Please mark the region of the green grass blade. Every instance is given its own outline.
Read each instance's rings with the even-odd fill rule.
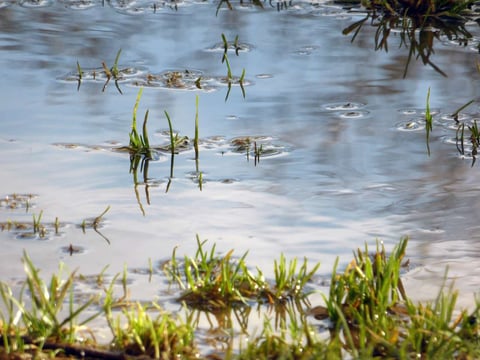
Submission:
[[[196,103],[195,122],[195,129],[194,144],[195,156],[195,160],[198,160],[199,156],[199,115],[198,117],[199,109],[199,98],[197,94],[196,99]]]
[[[433,129],[433,117],[430,111],[430,86],[428,89],[426,103],[425,117],[426,125],[426,137],[427,151],[429,157],[430,155],[430,148],[429,143],[430,137],[430,133]]]
[[[171,152],[173,156],[175,153],[175,136],[174,138],[172,123],[169,115],[167,111],[164,111],[166,117],[168,122],[170,137],[170,142]]]
[[[119,59],[122,49],[119,49],[117,53],[115,58],[114,63],[111,70],[112,74],[115,77],[113,78],[118,78],[119,73],[118,64]]]
[[[147,124],[149,112],[149,110],[147,110],[145,114],[142,131],[143,133],[143,139],[142,144],[143,142],[143,147],[148,151],[150,147],[149,142],[149,140],[147,128]]]

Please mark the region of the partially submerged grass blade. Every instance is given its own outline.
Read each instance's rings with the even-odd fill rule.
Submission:
[[[149,138],[148,139],[147,123],[148,119],[149,111],[148,109],[145,114],[142,130],[143,135],[142,139],[143,147],[147,149],[150,149]]]
[[[169,128],[170,142],[170,147],[172,156],[172,160],[175,153],[175,149],[176,143],[171,120],[169,115],[167,111],[164,111],[165,115],[166,116]],[[172,167],[173,169],[173,166]]]
[[[227,69],[227,73],[226,80],[229,82],[231,82],[233,78],[233,77],[227,53],[224,53],[222,62],[223,61],[225,61]]]
[[[122,52],[122,49],[119,49],[116,55],[113,66],[112,65],[111,71],[112,75],[117,79],[119,74],[118,64],[121,52]]]
[[[463,105],[459,108],[451,115],[456,122],[458,123],[458,116],[460,112],[469,106],[476,101],[473,99]]]
[[[224,52],[222,58],[222,64],[225,60],[226,55],[227,57],[228,47],[228,42],[225,35],[222,32],[221,36],[223,43],[224,48]]]
[[[426,127],[426,139],[427,151],[429,157],[430,155],[430,146],[429,142],[430,138],[430,134],[433,129],[433,117],[430,111],[430,86],[428,89],[426,103],[425,117]]]
[[[243,85],[245,74],[245,69],[243,69],[242,73],[239,80],[239,83],[242,93],[244,99],[246,97],[246,93],[244,87],[244,83]]]
[[[227,101],[230,93],[232,84],[230,80],[227,85],[228,88],[227,91],[225,98],[225,102]]]
[[[143,88],[140,88],[136,98],[136,101],[133,109],[133,113],[131,129],[130,136],[130,146],[134,149],[140,149],[142,146],[142,144],[140,136],[138,133],[137,128],[137,112],[140,100],[143,92]]]
[[[194,144],[195,156],[195,160],[198,160],[199,158],[199,118],[198,114],[199,106],[199,98],[197,94],[196,99],[196,103],[195,122],[195,129]]]
[[[78,61],[77,60],[77,64],[78,80],[77,91],[79,91],[81,84],[83,76],[83,72]]]

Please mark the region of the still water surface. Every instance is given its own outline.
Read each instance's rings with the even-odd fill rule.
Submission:
[[[353,43],[340,32],[360,16],[329,3],[297,3],[281,12],[265,3],[265,9],[237,5],[233,11],[223,9],[215,16],[216,3],[185,1],[176,5],[149,1],[6,1],[0,3],[0,66],[2,77],[0,108],[1,194],[33,194],[28,211],[23,207],[12,209],[2,202],[0,220],[30,221],[42,212],[42,223],[52,223],[57,216],[61,224],[59,236],[51,230],[45,238],[24,238],[17,232],[1,231],[0,278],[7,280],[22,276],[21,256],[24,249],[43,272],[55,271],[60,260],[86,274],[98,273],[107,263],[112,274],[124,267],[145,268],[150,258],[154,263],[167,259],[176,245],[178,254],[194,255],[196,233],[223,252],[233,248],[238,256],[249,250],[248,262],[270,275],[280,253],[322,262],[320,273],[328,275],[337,255],[343,264],[350,260],[353,249],[380,238],[390,249],[401,236],[411,236],[408,255],[415,267],[405,278],[419,299],[433,299],[447,264],[463,295],[462,302],[468,304],[479,287],[479,163],[471,167],[471,159],[462,159],[448,140],[456,135],[447,116],[471,99],[478,99],[479,75],[475,68],[478,53],[470,48],[439,41],[433,61],[448,74],[448,79],[417,61],[411,64],[406,80],[402,78],[407,52],[392,35],[388,53],[374,51],[374,29],[365,26]],[[135,99],[140,85],[145,85],[138,112],[139,120],[148,108],[150,141],[156,145],[167,145],[165,109],[170,114],[175,132],[194,138],[195,98],[199,96],[200,164],[204,185],[199,190],[193,149],[175,156],[174,177],[167,193],[166,188],[170,174],[170,154],[161,152],[149,165],[148,181],[149,205],[141,171],[135,188],[128,154],[112,151],[113,146],[127,145]],[[200,73],[206,84],[203,90],[174,89],[145,83],[148,75],[187,70]],[[235,84],[226,100],[226,64],[222,62],[222,32],[231,43],[238,34],[241,52],[228,51],[232,74],[239,77],[245,68],[246,98]],[[131,76],[119,82],[121,95],[112,81],[102,93],[104,80],[92,76],[102,72],[102,60],[111,67],[120,48],[119,69],[130,68]],[[253,137],[272,153],[262,156],[258,164],[244,152],[234,151],[237,137]],[[431,137],[431,156],[427,155],[422,119],[428,87],[436,120]],[[101,232],[110,243],[90,229],[84,234],[78,226],[84,219],[98,216],[110,204]],[[137,288],[139,298],[157,294],[163,283]],[[477,117],[479,110],[476,102],[464,111],[467,121]],[[77,61],[88,75],[77,90]],[[83,251],[70,257],[66,249],[71,245]],[[416,132],[405,128],[415,120],[421,125]],[[468,29],[478,34],[476,24]]]

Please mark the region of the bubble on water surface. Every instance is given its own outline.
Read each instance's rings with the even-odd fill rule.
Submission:
[[[52,5],[54,1],[50,0],[24,0],[19,2],[20,6],[28,8],[34,8],[47,7]]]
[[[13,4],[13,1],[0,1],[0,9],[6,8],[7,7]]]
[[[318,48],[314,46],[304,46],[302,47],[296,51],[295,50],[295,54],[300,55],[310,55]]]
[[[234,76],[232,76],[229,80],[227,77],[223,76],[219,76],[217,77],[213,77],[212,80],[213,84],[219,86],[227,86],[230,84],[231,86],[235,86],[239,87],[240,85],[240,77]],[[243,79],[242,85],[245,86],[249,86],[253,84],[254,83],[246,79]]]
[[[445,35],[441,35],[440,38],[442,45],[450,48],[451,49],[462,51],[473,51],[477,53],[479,52],[480,40],[479,36],[473,36],[469,38],[464,38],[458,37],[454,39],[450,39]]]
[[[231,154],[247,154],[254,159],[257,151],[260,158],[277,156],[286,154],[289,152],[287,147],[288,146],[276,143],[272,137],[268,136],[247,136],[243,137],[237,137],[230,140],[227,148],[221,153],[226,155]]]
[[[199,146],[204,149],[208,149],[213,150],[224,148],[227,146],[228,142],[226,138],[222,136],[213,136],[211,137],[206,138],[202,139],[199,139]]]
[[[465,123],[465,130],[467,130],[467,126],[469,126],[473,125],[473,124],[476,119],[474,119],[472,115],[463,113],[459,113],[456,118],[450,114],[441,116],[440,120],[438,122],[439,125],[449,130],[452,130],[457,131],[463,122],[464,125]]]
[[[441,138],[443,143],[450,144],[454,144],[454,145],[458,143],[457,139],[455,138],[457,137],[445,136]]]
[[[322,106],[325,110],[334,111],[350,111],[357,110],[363,108],[366,104],[362,103],[352,102],[338,102],[334,103],[331,103],[322,105]]]
[[[391,184],[385,183],[380,183],[378,184],[374,184],[367,186],[366,187],[367,190],[377,190],[381,192],[385,192],[384,191],[388,192],[393,191],[397,191],[397,188]]]
[[[104,87],[108,82],[119,84],[126,86],[156,88],[178,90],[200,90],[206,92],[214,91],[221,86],[225,86],[221,78],[215,78],[205,74],[202,71],[194,69],[178,69],[166,70],[160,73],[150,73],[144,68],[140,68],[132,66],[124,67],[119,67],[118,74],[116,78],[112,76],[109,80],[104,68],[82,69],[82,74],[81,79],[77,71],[73,71],[58,79],[59,81],[72,82],[80,89],[81,85],[86,82],[101,83]],[[240,79],[233,77],[231,80],[232,85],[237,85]],[[252,84],[245,80],[243,84],[245,86]]]
[[[86,151],[87,152],[92,150],[92,148],[90,146],[82,144],[68,143],[53,143],[52,145],[55,147],[62,149],[69,149]]]
[[[418,113],[419,112],[415,109],[400,109],[399,112],[404,115],[414,115]]]
[[[408,120],[396,124],[395,126],[397,130],[404,131],[417,131],[425,129],[425,121],[417,120]]]
[[[334,17],[339,19],[346,20],[351,19],[352,17],[348,9],[337,5],[332,5],[332,3],[320,3],[305,3],[304,8],[309,15],[318,16],[323,16]]]
[[[236,41],[234,39],[228,40],[227,38],[227,51],[233,53],[248,52],[252,50],[254,48],[253,45],[243,42],[238,41],[236,45],[234,42]],[[211,47],[206,49],[206,51],[213,52],[223,52],[225,51],[225,47],[223,42],[220,42],[215,44]]]
[[[430,115],[434,116],[439,114],[441,113],[440,109],[430,109],[429,111]],[[420,113],[420,115],[425,116],[426,114],[425,110],[422,110]]]
[[[26,231],[28,232],[20,232],[15,235],[15,239],[20,240],[35,240],[40,239],[39,235],[37,233],[30,231]]]
[[[273,78],[273,75],[271,74],[257,74],[255,77],[259,79],[266,79]]]
[[[99,67],[97,68],[81,68],[82,74],[81,79],[80,79],[78,71],[73,71],[69,73],[62,77],[57,79],[61,81],[72,82],[78,83],[80,81],[81,83],[94,81],[106,82],[108,78],[103,67]],[[116,78],[111,77],[110,81],[116,81],[121,82],[132,81],[133,79],[140,78],[146,75],[146,70],[141,68],[132,67],[124,66],[119,66],[118,72],[118,76]]]
[[[343,118],[350,119],[356,119],[365,117],[369,115],[369,112],[367,111],[346,111],[348,112],[343,112],[339,113],[339,116]]]
[[[117,11],[117,12],[129,15],[142,15],[146,13],[153,14],[164,9],[173,10],[175,11],[179,6],[183,6],[186,4],[182,1],[159,1],[153,2],[149,0],[112,0],[108,2],[111,7]]]
[[[441,118],[441,120],[452,121],[466,121],[471,119],[472,117],[471,115],[464,113],[460,113],[455,117],[454,118],[453,114],[442,115]]]
[[[39,195],[33,194],[8,194],[1,198],[0,199],[0,208],[11,209],[19,209],[30,208],[35,205],[34,200]]]
[[[64,254],[68,254],[68,255],[72,256],[76,254],[82,254],[86,252],[86,250],[84,247],[70,244],[69,246],[63,246],[60,248],[60,252]]]
[[[185,90],[192,91],[192,90],[208,92],[214,91],[218,86],[215,79],[199,70],[193,69],[175,69],[171,70],[166,70],[158,74],[148,73],[138,77],[129,83],[128,85],[155,88],[177,90]]]
[[[74,10],[84,10],[89,9],[96,6],[101,6],[101,2],[100,1],[90,0],[63,0],[63,2],[67,8]]]

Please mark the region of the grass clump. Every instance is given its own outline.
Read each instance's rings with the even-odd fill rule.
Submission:
[[[143,91],[141,87],[137,95],[135,104],[133,110],[132,123],[131,127],[131,131],[129,135],[129,147],[131,151],[134,155],[144,155],[151,156],[151,152],[150,145],[147,128],[148,115],[149,111],[146,111],[142,128],[142,134],[140,134],[137,128],[137,110]]]
[[[234,358],[240,360],[259,359],[257,360],[270,359],[299,360],[308,359],[319,359],[334,358],[332,356],[336,351],[324,341],[320,340],[316,331],[312,325],[309,325],[304,316],[299,319],[294,307],[289,306],[287,309],[289,322],[283,321],[280,327],[280,331],[276,331],[272,325],[272,320],[267,317],[264,321],[261,334],[248,341],[247,346],[241,346],[238,356]]]
[[[262,285],[261,279],[255,279],[246,266],[245,260],[247,253],[237,260],[232,259],[233,249],[223,256],[219,256],[215,253],[216,249],[215,244],[208,252],[204,248],[205,241],[201,241],[197,235],[197,240],[198,248],[194,257],[185,256],[182,264],[176,259],[176,249],[172,255],[172,259],[165,265],[164,269],[171,282],[177,283],[183,291],[179,299],[180,301],[184,301],[189,305],[196,308],[207,309],[212,309],[223,308],[237,304],[246,303],[248,299],[254,295],[255,289]]]
[[[214,244],[209,251],[204,248],[206,241],[201,241],[197,235],[197,251],[194,257],[185,256],[182,263],[177,258],[175,249],[170,260],[164,266],[164,270],[171,283],[177,283],[183,291],[179,299],[191,307],[209,310],[247,304],[252,301],[256,301],[260,304],[265,303],[271,305],[281,305],[290,300],[297,301],[307,301],[307,295],[304,291],[307,283],[311,280],[320,265],[318,264],[308,271],[307,259],[298,269],[297,258],[288,263],[282,253],[279,262],[275,261],[274,269],[275,273],[275,278],[272,284],[267,281],[259,268],[256,275],[251,272],[246,263],[247,253],[237,259],[233,259],[233,249],[223,255],[216,254],[216,248]]]
[[[97,296],[92,296],[86,301],[79,304],[74,301],[74,284],[76,273],[71,271],[66,277],[62,276],[64,272],[63,264],[60,265],[58,274],[53,274],[48,283],[43,280],[28,255],[24,252],[23,260],[26,279],[21,289],[19,296],[15,296],[9,286],[5,283],[0,283],[0,294],[6,312],[0,311],[1,336],[3,344],[3,350],[7,353],[29,351],[40,351],[44,348],[51,349],[53,343],[70,344],[85,342],[84,338],[89,333],[84,331],[84,325],[100,315],[102,311],[97,311],[88,317],[80,320],[80,316],[84,317],[84,311],[98,300]]]
[[[464,311],[455,317],[454,312],[458,294],[451,289],[446,292],[441,291],[435,301],[422,304],[415,304],[408,298],[400,278],[403,258],[405,254],[408,239],[404,237],[389,256],[382,245],[377,243],[376,253],[371,254],[366,246],[364,251],[358,250],[343,274],[339,274],[334,270],[328,299],[325,307],[320,306],[311,310],[317,318],[329,318],[333,324],[331,331],[331,341],[344,343],[344,348],[355,358],[373,358],[377,357],[403,359],[419,358],[426,359],[458,359],[477,358],[480,353],[477,330],[475,326],[478,315],[478,306],[471,315]]]
[[[113,328],[114,339],[112,343],[113,349],[118,349],[128,355],[133,356],[146,355],[155,359],[180,359],[198,358],[198,351],[194,344],[194,329],[190,324],[184,323],[177,317],[163,310],[161,307],[154,303],[147,305],[137,303],[131,308],[124,308],[122,314],[127,323],[123,327],[119,316]],[[158,313],[156,317],[152,317],[152,311],[151,306]]]
[[[114,63],[111,68],[108,68],[108,67],[105,62],[102,62],[102,66],[106,75],[107,79],[103,87],[102,92],[104,92],[109,82],[113,77],[115,84],[115,85],[120,94],[123,94],[118,84],[118,80],[120,79],[120,71],[118,67],[118,64],[120,56],[122,49],[119,49],[117,53],[115,58]]]

